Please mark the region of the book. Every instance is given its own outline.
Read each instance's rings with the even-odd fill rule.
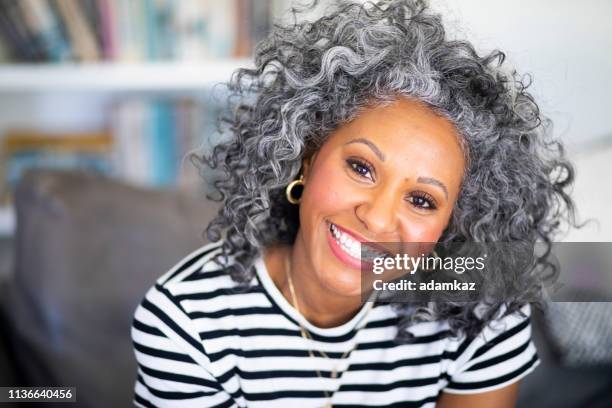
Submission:
[[[278,8],[279,0],[229,0],[216,2],[206,0],[1,0],[0,5],[0,36],[4,40],[6,52],[11,59],[28,62],[40,62],[45,61],[60,62],[68,59],[83,62],[91,62],[100,60],[151,61],[174,59],[193,61],[199,61],[209,58],[248,57],[252,54],[254,45],[266,35],[270,27],[272,8]]]
[[[175,183],[176,179],[176,154],[177,140],[176,142],[175,110],[174,106],[168,101],[154,101],[148,105],[150,118],[148,121],[149,126],[146,130],[149,135],[150,161],[151,167],[150,171],[151,177],[151,185],[155,187],[166,187]]]
[[[232,57],[232,53],[236,39],[236,33],[239,26],[236,25],[237,2],[236,0],[210,3],[206,2],[208,5],[206,18],[208,29],[205,39],[207,43],[208,56],[215,58],[225,58]],[[250,55],[250,47],[249,50],[244,56]],[[248,27],[248,16],[246,24]]]
[[[161,40],[160,31],[161,27],[158,21],[158,12],[157,5],[155,0],[143,0],[144,26],[145,55],[147,60],[154,61],[160,59],[161,55],[160,44]]]
[[[45,55],[38,42],[37,39],[31,37],[26,25],[23,22],[23,15],[18,0],[5,0],[0,3],[0,31],[4,37],[13,58],[22,61],[33,62],[37,62],[45,60]]]
[[[90,27],[95,40],[97,50],[99,51],[100,55],[102,55],[102,48],[103,44],[100,11],[98,7],[97,0],[80,0],[80,2],[85,19]]]
[[[177,28],[177,48],[178,52],[177,59],[186,60],[200,60],[209,55],[207,38],[209,38],[210,22],[208,14],[212,6],[207,2],[188,1],[178,3],[174,15],[174,23]],[[214,5],[215,7],[219,4],[223,4],[226,2],[219,2]]]
[[[7,158],[6,166],[7,166],[5,182],[11,192],[14,190],[25,171],[34,168],[81,170],[92,171],[104,174],[111,174],[112,170],[112,165],[110,160],[103,155],[91,153],[57,152],[52,153],[38,150],[32,151],[19,151]],[[9,198],[11,193],[9,191]]]
[[[21,0],[19,3],[23,14],[24,24],[31,35],[40,45],[46,57],[46,59],[57,62],[66,60],[70,55],[70,49],[69,45],[64,37],[60,24],[48,2],[37,0]]]
[[[73,57],[78,61],[91,62],[99,60],[99,52],[97,43],[91,26],[88,22],[86,18],[80,3],[72,0],[54,0],[67,32],[72,46]]]
[[[2,149],[5,154],[11,154],[14,152],[24,150],[43,149],[49,151],[74,151],[100,153],[108,152],[112,149],[113,141],[112,137],[106,132],[68,133],[55,133],[24,130],[9,130],[5,134],[2,140]]]
[[[117,51],[117,44],[118,40],[116,8],[115,2],[111,0],[97,0],[97,5],[99,20],[99,31],[100,29],[102,57],[106,60],[111,60],[116,58],[118,54]]]
[[[252,12],[251,8],[253,3],[251,0],[236,0],[236,9],[234,25],[236,26],[236,34],[232,56],[236,58],[245,57],[251,52],[252,46],[252,40],[249,33],[252,31],[249,18]]]
[[[149,147],[145,132],[146,112],[146,102],[138,98],[128,98],[117,103],[112,109],[111,130],[114,140],[113,161],[117,176],[121,179],[131,184],[147,186],[151,184],[149,170],[151,166],[149,159]]]
[[[216,131],[216,119],[218,108],[205,100],[195,100],[186,97],[174,98],[160,98],[152,99],[133,97],[117,103],[113,110],[113,125],[110,131],[115,140],[114,151],[114,160],[117,177],[135,185],[159,188],[175,188],[199,192],[205,185],[199,170],[192,162],[190,155],[194,153],[200,156],[205,153],[210,153],[213,144],[220,139]]]
[[[139,0],[123,0],[114,4],[116,11],[117,51],[116,58],[120,60],[132,62],[145,60],[145,45],[141,43],[144,38],[144,30],[141,4]]]
[[[0,173],[2,182],[0,186],[0,201],[3,205],[10,202],[13,192],[25,171],[32,168],[42,168],[65,169],[91,171],[109,175],[113,175],[113,164],[111,154],[113,147],[113,138],[106,132],[74,133],[47,133],[35,131],[19,130],[12,130],[7,132],[2,140],[0,151],[1,161]]]

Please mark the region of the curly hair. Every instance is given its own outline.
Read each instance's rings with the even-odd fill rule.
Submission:
[[[242,284],[250,282],[254,274],[253,261],[263,247],[277,243],[293,244],[299,227],[298,208],[285,200],[284,189],[300,171],[302,160],[317,150],[336,127],[356,117],[362,109],[378,104],[390,103],[400,97],[419,100],[452,122],[460,132],[467,163],[460,193],[448,224],[438,242],[543,242],[548,250],[564,219],[575,225],[574,204],[567,191],[574,178],[574,170],[565,157],[562,144],[551,136],[551,125],[527,90],[531,82],[505,66],[504,54],[497,50],[481,56],[469,42],[448,39],[440,16],[430,10],[423,0],[384,0],[362,4],[344,0],[336,3],[324,16],[311,22],[296,18],[304,9],[293,8],[293,22],[276,26],[255,49],[255,68],[236,70],[228,84],[230,114],[219,122],[230,139],[215,146],[211,154],[198,157],[196,162],[221,171],[226,175],[214,181],[215,200],[223,202],[221,210],[205,230],[210,241],[223,239],[222,252],[216,261],[224,265],[233,280]],[[452,303],[392,304],[399,317],[396,341],[411,341],[410,326],[419,321],[446,319],[454,335],[474,336],[496,316],[503,305],[506,314],[517,312],[522,305],[538,296],[541,277],[537,270],[554,268],[543,254],[532,267],[514,271],[514,276],[487,275],[492,282],[512,282],[512,294],[507,299],[479,306],[475,303]]]

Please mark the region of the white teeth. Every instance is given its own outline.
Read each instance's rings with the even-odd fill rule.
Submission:
[[[343,232],[341,232],[335,224],[330,223],[330,230],[336,241],[343,250],[354,258],[361,258],[363,255],[363,259],[372,258],[383,256],[388,256],[388,254],[377,251],[366,244],[363,248],[359,241],[354,240],[351,236]]]
[[[355,240],[347,234],[339,230],[334,224],[330,224],[330,229],[336,241],[339,245],[346,253],[355,258],[359,259],[361,256],[361,246],[359,242]]]

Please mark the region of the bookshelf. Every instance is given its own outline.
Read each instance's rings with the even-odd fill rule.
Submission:
[[[53,64],[9,64],[0,66],[0,93],[26,92],[35,93],[78,91],[78,92],[196,92],[203,91],[218,83],[227,81],[235,70],[241,67],[253,67],[253,61],[248,58],[229,58],[225,59],[213,59],[195,62],[181,61],[128,63],[124,62],[110,62],[79,64],[75,63]]]
[[[290,3],[284,0],[171,1],[167,0],[79,0],[21,0],[0,3],[0,141],[3,153],[14,132],[26,133],[19,148],[5,157],[0,195],[0,236],[12,235],[16,225],[15,212],[7,200],[9,187],[15,185],[23,169],[35,164],[87,166],[109,162],[108,173],[130,183],[163,188],[170,186],[192,187],[196,174],[180,172],[179,165],[185,153],[197,148],[205,148],[217,137],[211,125],[223,107],[218,104],[215,85],[227,82],[238,68],[253,66],[252,55],[255,45],[266,36],[274,22],[283,21]],[[100,131],[113,137],[113,149],[106,152],[90,152],[80,144],[66,141],[77,134],[86,136]],[[63,138],[61,150],[48,141],[50,136]]]
[[[119,62],[44,64],[10,64],[0,65],[0,99],[19,97],[35,100],[39,97],[70,92],[77,92],[85,97],[102,98],[106,96],[134,92],[140,94],[164,94],[172,97],[182,93],[205,95],[214,85],[229,80],[235,70],[242,67],[253,67],[253,61],[249,58],[229,58],[192,61],[142,62]],[[14,235],[16,224],[15,209],[9,205],[0,206],[0,237],[9,237]],[[34,115],[31,122],[36,123],[37,119]]]
[[[46,167],[83,169],[97,168],[101,172],[129,183],[150,187],[193,187],[194,174],[179,171],[185,153],[205,144],[212,133],[211,124],[218,107],[213,99],[216,84],[227,82],[238,68],[251,66],[253,46],[266,35],[276,12],[285,7],[275,0],[184,1],[116,0],[25,0],[0,3],[0,142],[2,154],[2,185],[0,189],[0,236],[13,236],[16,224],[15,212],[10,203],[10,190],[28,167]],[[85,142],[95,133],[105,133],[113,142],[89,149]],[[75,135],[83,136],[76,142]]]

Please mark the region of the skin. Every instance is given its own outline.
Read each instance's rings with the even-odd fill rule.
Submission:
[[[358,236],[363,240],[377,242],[437,242],[447,225],[459,194],[465,167],[464,155],[459,142],[459,134],[453,124],[420,102],[404,98],[399,98],[390,105],[365,108],[352,122],[341,125],[329,135],[323,146],[303,163],[304,187],[300,204],[300,227],[293,246],[273,246],[264,250],[264,261],[273,281],[291,304],[292,300],[288,284],[285,262],[288,258],[300,311],[307,320],[317,327],[334,327],[349,321],[362,306],[361,285],[361,270],[347,266],[332,252],[328,239],[330,222]],[[438,403],[440,407],[450,408],[462,406],[480,407],[491,406],[502,407],[513,406],[518,388],[516,383],[508,387],[491,392],[471,395],[455,395],[442,393]]]

